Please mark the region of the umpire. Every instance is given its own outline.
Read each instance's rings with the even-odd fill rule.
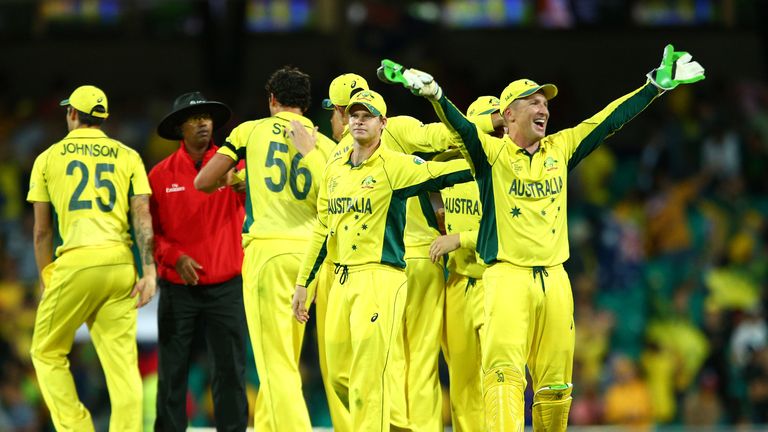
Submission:
[[[161,121],[157,129],[158,135],[169,140],[181,140],[178,150],[156,165],[148,175],[153,192],[150,205],[155,233],[155,256],[158,266],[161,293],[158,312],[159,354],[156,431],[185,431],[187,427],[186,399],[189,366],[196,329],[203,327],[211,366],[215,423],[218,431],[246,431],[248,407],[245,389],[245,355],[246,331],[242,289],[241,269],[243,254],[240,242],[240,233],[244,216],[244,195],[237,191],[245,185],[222,186],[211,195],[195,190],[193,181],[198,172],[217,151],[212,132],[226,123],[232,113],[224,103],[209,101],[198,92],[190,92],[177,97],[170,113]]]

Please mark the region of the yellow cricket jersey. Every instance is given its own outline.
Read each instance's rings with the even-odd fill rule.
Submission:
[[[429,160],[434,154],[443,152],[459,145],[459,138],[455,132],[441,123],[433,123],[425,124],[415,118],[408,116],[394,116],[387,119],[387,123],[381,137],[381,145],[388,149],[407,154],[413,154]],[[436,217],[427,192],[424,192],[407,200],[407,208],[406,225],[404,235],[404,243],[406,247],[406,258],[417,257],[428,257],[430,244],[440,234]],[[492,131],[493,127],[490,115],[471,117],[482,131]],[[351,148],[353,141],[352,137],[347,134],[341,140],[334,151],[334,155],[339,155],[346,152]]]
[[[271,117],[245,122],[235,128],[218,151],[236,161],[246,159],[246,179],[247,185],[243,239],[244,248],[252,239],[272,239],[307,240],[310,236],[315,218],[318,186],[328,157],[334,148],[334,142],[320,133],[317,134],[316,148],[303,158],[287,136],[291,120],[297,120],[310,129],[314,128],[313,123],[305,117],[291,112],[281,112]]]
[[[539,150],[532,155],[518,146],[506,135],[500,139],[479,132],[445,96],[433,103],[439,116],[461,136],[463,153],[473,169],[479,188],[483,211],[478,238],[478,251],[485,263],[490,264],[496,261],[504,261],[520,266],[553,266],[563,263],[569,256],[566,215],[568,171],[606,139],[648,106],[660,93],[650,82],[640,88],[614,101],[595,115],[575,126],[545,137],[541,140]]]
[[[314,277],[315,273],[325,258],[326,245],[331,245],[336,251],[335,262],[345,265],[380,263],[405,268],[403,233],[405,228],[406,200],[424,191],[436,191],[453,184],[472,180],[470,172],[462,161],[436,162],[425,162],[420,157],[393,151],[380,145],[371,157],[356,167],[351,165],[352,148],[330,160],[325,170],[318,203],[326,203],[325,207],[318,206],[318,219],[322,229],[316,230],[296,283],[306,286]]]
[[[138,153],[120,142],[110,138],[102,130],[91,128],[79,128],[69,132],[65,138],[47,149],[36,158],[32,170],[27,200],[31,202],[50,202],[54,212],[54,223],[57,230],[55,255],[59,256],[69,250],[81,247],[104,246],[119,244],[132,245],[129,228],[130,197],[134,195],[150,195],[151,191],[143,163]]]
[[[444,206],[446,234],[460,234],[460,248],[450,253],[448,260],[448,270],[452,272],[477,279],[482,278],[485,267],[478,257],[476,251],[478,233],[482,212],[477,182],[469,182],[459,184],[443,189],[441,193]]]

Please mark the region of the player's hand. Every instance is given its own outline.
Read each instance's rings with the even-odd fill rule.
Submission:
[[[675,88],[680,84],[690,84],[705,79],[705,70],[697,61],[692,61],[692,57],[689,53],[681,51],[678,53],[670,43],[665,47],[662,60],[660,66],[647,74],[650,81],[661,90],[671,90]]]
[[[138,295],[138,299],[136,307],[140,308],[149,303],[156,293],[156,276],[154,275],[142,277],[135,285],[130,295],[134,297]]]
[[[177,261],[175,267],[175,269],[186,285],[198,285],[199,277],[197,270],[201,270],[204,268],[188,255],[181,255]]]
[[[238,170],[233,168],[227,172],[226,179],[227,184],[237,193],[246,193],[246,169]]]
[[[302,156],[305,156],[316,147],[317,135],[317,127],[314,128],[310,134],[305,126],[297,120],[292,120],[290,124],[290,128],[288,132],[288,136],[290,140]]]
[[[381,61],[381,65],[377,70],[377,77],[382,81],[389,84],[401,84],[415,94],[431,99],[438,100],[442,95],[442,90],[431,75],[425,72],[413,68],[405,69],[402,65],[387,59]]]
[[[460,246],[460,234],[450,234],[448,235],[443,235],[436,238],[431,245],[429,253],[432,262],[436,263],[440,260],[442,256],[459,248]]]
[[[245,193],[247,189],[246,184],[245,182],[239,182],[231,185],[231,188],[237,193]]]
[[[296,285],[295,290],[293,297],[292,304],[292,308],[294,316],[299,323],[305,323],[309,320],[309,315],[308,311],[306,307],[307,291],[306,287],[300,285]]]

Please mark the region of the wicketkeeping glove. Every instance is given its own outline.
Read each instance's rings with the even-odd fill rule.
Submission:
[[[442,94],[442,90],[431,75],[425,72],[410,68],[406,69],[402,65],[387,59],[381,61],[381,65],[377,70],[377,75],[380,80],[388,84],[401,84],[415,94],[432,99],[439,99]]]
[[[690,84],[705,79],[705,70],[697,61],[692,61],[692,57],[689,53],[680,51],[681,52],[674,51],[673,45],[669,44],[665,47],[661,65],[647,74],[647,76],[652,83],[660,89],[665,90],[672,90],[680,84]]]

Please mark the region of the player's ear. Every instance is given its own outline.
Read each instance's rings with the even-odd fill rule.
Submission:
[[[380,116],[380,117],[382,124],[382,129],[384,129],[386,127],[387,119],[384,115]]]

